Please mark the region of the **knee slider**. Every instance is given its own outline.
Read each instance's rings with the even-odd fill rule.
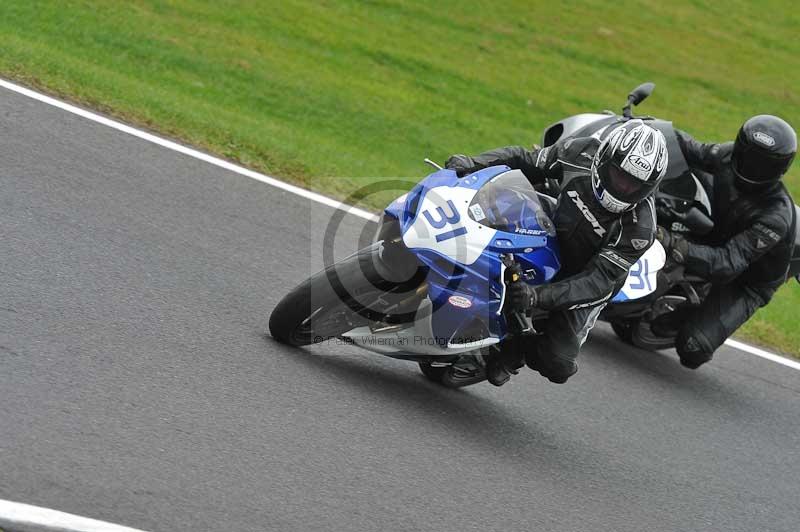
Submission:
[[[577,363],[572,359],[557,357],[526,357],[526,365],[531,369],[537,371],[553,383],[562,384],[578,371]]]
[[[705,363],[711,360],[714,350],[710,343],[704,335],[696,331],[692,331],[687,334],[680,334],[676,340],[676,348],[682,365],[691,369],[696,369]]]

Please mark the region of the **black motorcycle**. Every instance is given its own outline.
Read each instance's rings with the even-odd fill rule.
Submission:
[[[647,297],[632,301],[612,302],[605,309],[599,318],[610,323],[614,331],[624,341],[645,349],[658,350],[674,347],[676,335],[686,317],[692,315],[685,310],[700,305],[710,289],[708,281],[685,273],[681,266],[672,265],[659,270],[656,290]],[[667,140],[669,155],[669,165],[663,181],[655,197],[658,223],[672,231],[695,237],[707,235],[714,227],[712,206],[702,182],[711,182],[702,171],[689,167],[680,149],[672,122],[649,116],[635,116],[662,132]],[[568,117],[547,127],[543,136],[543,146],[549,146],[562,139],[592,136],[602,140],[621,124],[633,118],[632,107],[639,104],[650,95],[655,87],[654,83],[644,83],[631,92],[621,114],[610,111],[580,114]],[[795,235],[795,246],[787,280],[794,276],[800,283],[800,226]],[[557,197],[560,186],[552,180],[544,184],[543,192]],[[800,207],[794,206],[800,220]]]

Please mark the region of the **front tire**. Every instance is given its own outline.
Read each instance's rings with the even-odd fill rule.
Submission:
[[[330,338],[338,337],[354,327],[347,308],[332,290],[326,290],[329,286],[323,272],[320,280],[320,273],[301,284],[284,297],[274,309],[269,320],[270,335],[281,343],[298,347],[320,342]]]
[[[396,250],[392,256],[393,267],[389,268],[380,257],[383,242],[378,242],[314,275],[295,288],[280,301],[271,314],[269,321],[270,334],[278,341],[293,346],[303,346],[338,337],[355,327],[386,318],[398,300],[407,300],[424,277],[417,274],[415,263],[410,265],[401,261]],[[391,316],[401,321],[413,320],[415,314],[406,307],[407,311]],[[397,263],[406,268],[401,270]]]

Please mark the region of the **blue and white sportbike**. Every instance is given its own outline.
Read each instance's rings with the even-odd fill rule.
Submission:
[[[504,307],[506,285],[511,282],[546,283],[552,280],[560,268],[558,243],[551,218],[559,191],[557,182],[544,183],[537,192],[521,172],[497,165],[458,179],[453,171],[438,169],[386,208],[374,243],[303,282],[279,303],[270,317],[270,332],[275,339],[298,347],[335,338],[393,357],[417,361],[426,377],[454,388],[485,380],[485,357],[494,356],[508,334],[536,334],[547,314],[535,311],[530,318]],[[625,284],[600,315],[624,341],[649,350],[671,348],[688,307],[700,305],[709,287],[706,280],[685,275],[682,268],[665,268],[665,251],[656,241],[631,269]],[[660,224],[689,235],[705,235],[714,228],[710,201],[698,177],[700,170],[690,168],[684,160],[671,121],[639,116],[665,135],[669,151],[669,167],[655,198]],[[655,85],[647,82],[632,91],[621,114],[610,112],[577,114],[550,125],[544,132],[542,143],[545,147],[565,138],[591,136],[603,139],[632,116],[631,109],[650,95]],[[800,279],[800,229],[788,277]]]
[[[535,334],[547,313],[535,313],[532,319],[504,307],[506,287],[509,282],[549,283],[560,269],[559,248],[551,218],[556,199],[536,191],[522,172],[497,165],[460,178],[451,170],[439,169],[385,208],[375,242],[305,281],[286,296],[273,311],[269,325],[273,338],[297,347],[335,338],[386,355],[418,362],[425,376],[450,387],[460,387],[485,380],[485,359],[496,354],[500,343],[510,334]],[[628,301],[643,297],[655,290],[656,276],[665,262],[665,252],[657,241],[635,266],[617,298]]]

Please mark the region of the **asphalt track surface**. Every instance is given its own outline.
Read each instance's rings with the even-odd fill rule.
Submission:
[[[321,266],[318,243],[331,209],[0,89],[0,491],[0,497],[153,531],[371,530],[706,531],[797,531],[800,520],[800,372],[724,347],[711,365],[693,373],[678,366],[673,353],[651,354],[620,344],[606,326],[599,325],[582,355],[580,372],[564,386],[554,385],[527,371],[499,390],[486,384],[450,392],[425,380],[415,366],[340,345],[295,351],[264,336],[269,312],[290,287]],[[358,235],[365,221],[347,217],[341,234]]]

